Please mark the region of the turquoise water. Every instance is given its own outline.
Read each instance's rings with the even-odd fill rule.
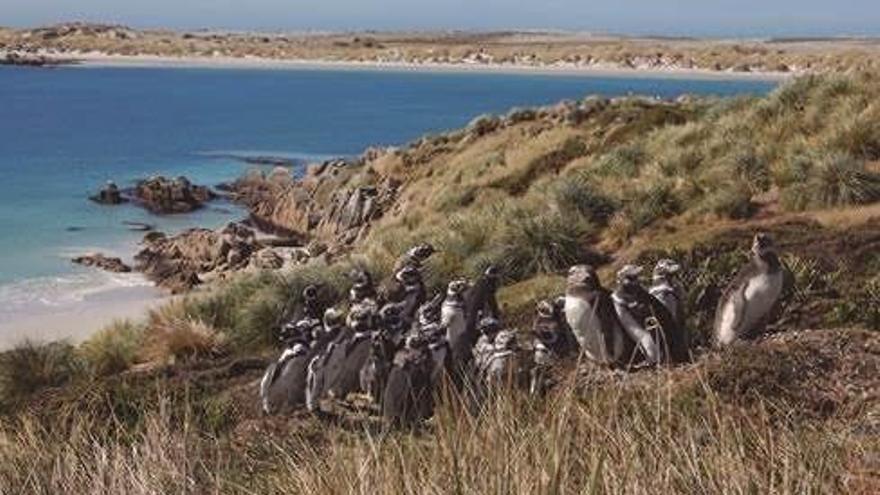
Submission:
[[[98,250],[129,257],[143,234],[128,231],[122,221],[148,222],[167,232],[197,225],[218,226],[243,213],[232,205],[219,203],[192,215],[158,218],[131,206],[105,207],[87,202],[86,197],[109,178],[124,186],[151,174],[186,175],[198,183],[213,184],[234,178],[250,167],[226,155],[268,154],[300,158],[305,161],[359,153],[367,146],[400,144],[429,132],[460,127],[481,112],[504,112],[514,106],[546,104],[590,94],[619,95],[634,93],[671,97],[686,93],[726,95],[769,92],[774,82],[593,77],[550,75],[369,71],[143,68],[64,68],[45,70],[0,67],[0,253],[0,306],[7,308],[23,301],[48,304],[77,292],[115,284],[139,283],[132,277],[114,277],[74,267],[68,260],[74,254]]]

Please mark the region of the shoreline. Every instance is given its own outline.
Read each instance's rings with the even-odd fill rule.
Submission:
[[[63,55],[73,58],[78,62],[66,67],[99,68],[174,68],[229,69],[297,70],[384,71],[438,73],[487,73],[521,75],[543,75],[657,79],[726,80],[783,81],[804,74],[799,72],[742,72],[687,68],[628,68],[607,64],[580,65],[568,64],[546,65],[529,65],[474,63],[463,63],[355,61],[312,59],[280,59],[253,57],[211,57],[189,56],[179,57],[151,55],[117,55],[113,54],[68,52]],[[61,55],[54,53],[43,53],[54,56]]]

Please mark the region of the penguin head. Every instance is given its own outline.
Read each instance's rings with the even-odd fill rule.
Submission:
[[[464,293],[467,289],[468,285],[467,281],[463,279],[458,279],[450,282],[447,288],[447,297],[455,299],[462,297]]]
[[[407,265],[397,272],[396,277],[400,282],[406,285],[415,285],[420,283],[421,279],[421,275],[418,269],[411,265]]]
[[[439,322],[441,318],[441,307],[442,299],[439,294],[438,297],[431,301],[420,306],[418,310],[418,322],[423,326]]]
[[[493,286],[497,286],[501,279],[501,271],[499,267],[494,264],[490,264],[484,271],[483,275]]]
[[[326,331],[331,331],[337,329],[342,326],[343,322],[343,316],[341,312],[334,308],[328,308],[324,314],[323,321]]]
[[[765,254],[774,250],[774,243],[770,235],[763,233],[757,233],[754,237],[752,245],[752,251],[755,255],[760,256]]]
[[[543,318],[553,318],[556,313],[556,308],[553,302],[547,300],[543,300],[538,303],[536,308],[538,317]]]
[[[386,304],[379,312],[379,317],[385,327],[390,328],[397,328],[402,325],[401,316],[402,306],[398,304]]]
[[[479,332],[483,335],[487,335],[491,336],[496,334],[500,329],[501,325],[500,321],[491,317],[487,317],[480,320],[477,327]]]
[[[422,243],[410,249],[407,253],[407,257],[413,260],[418,262],[422,262],[426,260],[432,256],[436,251],[433,245],[429,243]]]
[[[310,284],[303,289],[302,296],[305,301],[314,301],[318,296],[318,291],[316,286]]]
[[[418,334],[415,334],[408,336],[405,342],[405,347],[409,349],[415,350],[419,350],[424,349],[427,345],[427,340],[422,336]]]
[[[590,290],[599,287],[599,281],[595,269],[589,265],[574,265],[569,270],[567,279],[569,287],[576,288],[582,288]]]
[[[516,349],[517,345],[516,334],[514,331],[506,330],[497,333],[494,340],[494,345],[497,350],[511,350]]]
[[[370,308],[360,305],[355,305],[350,311],[348,317],[348,324],[354,331],[366,331],[370,329],[373,313]]]
[[[627,264],[622,267],[617,273],[617,281],[623,288],[638,286],[640,285],[639,277],[643,271],[642,267],[637,265]]]
[[[673,259],[660,259],[655,266],[653,272],[653,279],[661,279],[669,277],[679,273],[681,269],[681,265]]]

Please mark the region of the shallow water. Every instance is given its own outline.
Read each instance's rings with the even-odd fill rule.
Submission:
[[[147,222],[164,231],[177,231],[194,225],[216,227],[243,214],[234,205],[219,203],[193,214],[158,218],[131,206],[105,207],[86,201],[87,195],[111,178],[123,186],[151,174],[186,175],[198,183],[213,184],[234,178],[250,167],[233,156],[274,155],[308,161],[358,153],[370,145],[398,145],[426,133],[461,127],[477,114],[584,97],[589,94],[620,95],[634,93],[671,97],[686,93],[725,95],[768,92],[776,83],[750,80],[733,81],[514,74],[370,71],[150,68],[60,68],[47,70],[0,67],[0,253],[0,322],[59,305],[72,304],[99,290],[145,283],[138,276],[112,276],[74,266],[69,261],[70,256],[96,250],[129,258],[142,234],[127,230],[122,221]]]

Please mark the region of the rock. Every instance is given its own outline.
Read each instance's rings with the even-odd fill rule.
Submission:
[[[131,267],[122,262],[121,258],[115,257],[108,257],[99,253],[98,253],[79,256],[72,259],[74,263],[90,267],[98,268],[107,271],[117,273],[126,273],[131,272]]]
[[[468,125],[467,128],[468,133],[474,136],[479,137],[490,133],[496,130],[501,126],[502,122],[499,117],[491,115],[481,115],[472,120]]]
[[[220,230],[198,229],[191,229],[170,237],[158,232],[151,232],[144,237],[142,250],[135,255],[135,269],[143,273],[158,286],[174,293],[186,292],[202,282],[202,277],[209,274],[216,275],[248,267],[254,254],[264,248],[256,239],[254,231],[240,224],[232,223]]]
[[[185,177],[179,177],[175,179],[170,179],[160,176],[138,182],[132,192],[133,199],[140,205],[152,212],[158,214],[171,214],[191,212],[202,207],[204,203],[217,197],[208,187],[194,185]]]
[[[257,252],[251,259],[250,265],[254,268],[260,270],[277,270],[282,268],[284,264],[284,258],[272,248],[266,248]]]
[[[89,199],[100,204],[113,205],[119,204],[129,201],[123,197],[117,185],[113,181],[108,181],[105,186],[96,194],[90,197]]]

